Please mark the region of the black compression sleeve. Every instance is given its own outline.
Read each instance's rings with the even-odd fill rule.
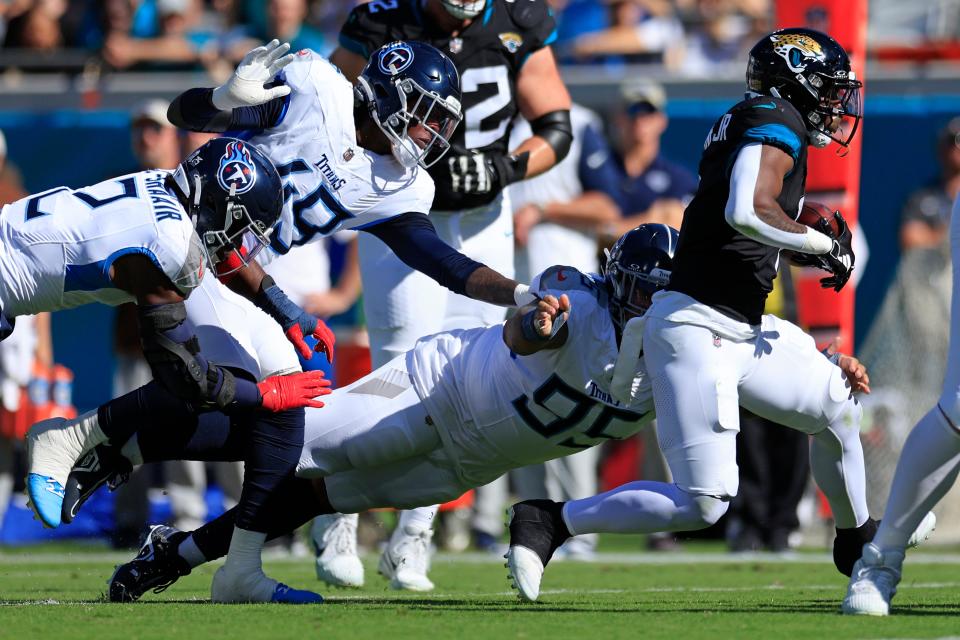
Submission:
[[[409,212],[364,229],[382,241],[396,254],[399,259],[412,268],[425,274],[453,292],[466,296],[466,281],[473,272],[484,265],[469,258],[448,245],[438,235],[431,221],[426,214]]]
[[[241,107],[226,111],[218,110],[212,103],[212,88],[194,88],[186,91],[175,98],[168,110],[168,118],[175,126],[193,131],[212,132],[223,132],[229,130],[256,130],[268,128],[277,124],[286,107],[288,97],[275,98],[264,104],[248,107]]]
[[[573,135],[569,110],[557,110],[543,115],[530,122],[532,132],[546,141],[553,148],[557,164],[566,156],[572,143]]]

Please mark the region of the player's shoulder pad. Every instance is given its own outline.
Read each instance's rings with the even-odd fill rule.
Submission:
[[[349,14],[341,29],[339,37],[339,44],[349,50],[367,58],[382,44],[386,37],[390,24],[403,24],[407,22],[407,6],[410,2],[396,0],[391,4],[385,7],[383,2],[365,2],[354,7]]]
[[[499,0],[500,4],[505,7],[513,22],[522,29],[527,30],[532,29],[548,19],[552,19],[549,12],[549,8],[546,0]]]
[[[780,148],[789,154],[796,160],[808,143],[808,133],[803,118],[794,106],[785,100],[770,96],[759,96],[744,100],[733,107],[730,111],[735,125],[733,126],[743,143],[755,142]]]
[[[560,265],[550,267],[534,278],[531,289],[538,292],[556,291],[567,292],[577,291],[588,292],[596,296],[599,290],[599,284],[589,275],[581,272],[573,267]]]

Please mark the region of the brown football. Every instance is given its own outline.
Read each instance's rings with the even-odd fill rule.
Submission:
[[[835,238],[839,231],[837,222],[834,216],[834,209],[822,203],[813,201],[805,201],[798,217],[796,221],[808,227],[817,228],[818,223],[821,218],[826,218],[833,232]]]

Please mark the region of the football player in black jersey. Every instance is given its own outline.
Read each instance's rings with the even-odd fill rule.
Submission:
[[[667,290],[657,293],[648,312],[625,329],[623,343],[642,348],[655,399],[658,438],[675,483],[635,482],[598,496],[562,504],[539,501],[514,505],[508,566],[522,596],[536,598],[544,565],[568,535],[606,531],[644,533],[701,529],[718,521],[737,492],[736,436],[739,429],[739,407],[810,435],[811,472],[830,503],[837,529],[833,558],[838,569],[847,576],[878,525],[868,515],[863,454],[859,437],[861,407],[851,394],[870,391],[865,373],[855,360],[829,359],[817,351],[813,339],[793,324],[763,312],[782,249],[794,251],[803,261],[832,272],[821,284],[839,291],[849,279],[854,265],[849,228],[836,212],[837,233],[826,223],[816,230],[797,223],[804,190],[808,146],[825,147],[833,141],[845,148],[855,135],[861,114],[860,87],[845,51],[830,36],[808,29],[785,29],[765,36],[752,48],[746,73],[748,96],[716,121],[705,140],[697,194],[686,210]],[[928,535],[932,520],[926,520],[915,539]]]
[[[567,154],[572,138],[569,110],[572,105],[549,45],[556,38],[555,21],[545,0],[373,0],[354,8],[341,30],[338,47],[329,57],[351,81],[356,79],[371,52],[393,40],[420,40],[431,44],[451,57],[461,75],[463,122],[453,134],[447,157],[429,169],[437,188],[430,217],[440,236],[454,248],[510,277],[513,273],[514,253],[512,210],[505,191],[506,185],[547,171]],[[403,265],[381,241],[361,236],[359,240],[365,303],[365,312],[374,368],[411,348],[419,337],[445,330],[496,324],[503,320],[504,310],[451,293]],[[398,529],[382,559],[379,571],[391,579],[392,587],[422,590],[434,588],[426,575],[428,548],[435,508],[402,513]],[[352,537],[354,515],[345,520],[325,519],[314,526],[314,539],[319,550],[318,576],[333,584],[354,586],[363,580],[359,558],[336,552],[352,546],[343,539]],[[518,112],[531,123],[533,135],[511,150],[508,145],[512,123]]]

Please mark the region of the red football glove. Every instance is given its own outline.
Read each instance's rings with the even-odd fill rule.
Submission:
[[[313,407],[322,408],[324,403],[313,398],[331,394],[331,382],[324,378],[324,371],[310,371],[284,376],[272,376],[257,384],[258,389],[262,398],[262,408],[272,412],[278,412],[290,409],[304,407]]]
[[[334,355],[335,335],[323,321],[304,313],[298,322],[285,331],[287,338],[304,359],[311,359],[312,351],[305,341],[302,325],[311,321],[315,323],[310,334],[318,341],[314,350],[325,354],[328,361],[331,365]]]

